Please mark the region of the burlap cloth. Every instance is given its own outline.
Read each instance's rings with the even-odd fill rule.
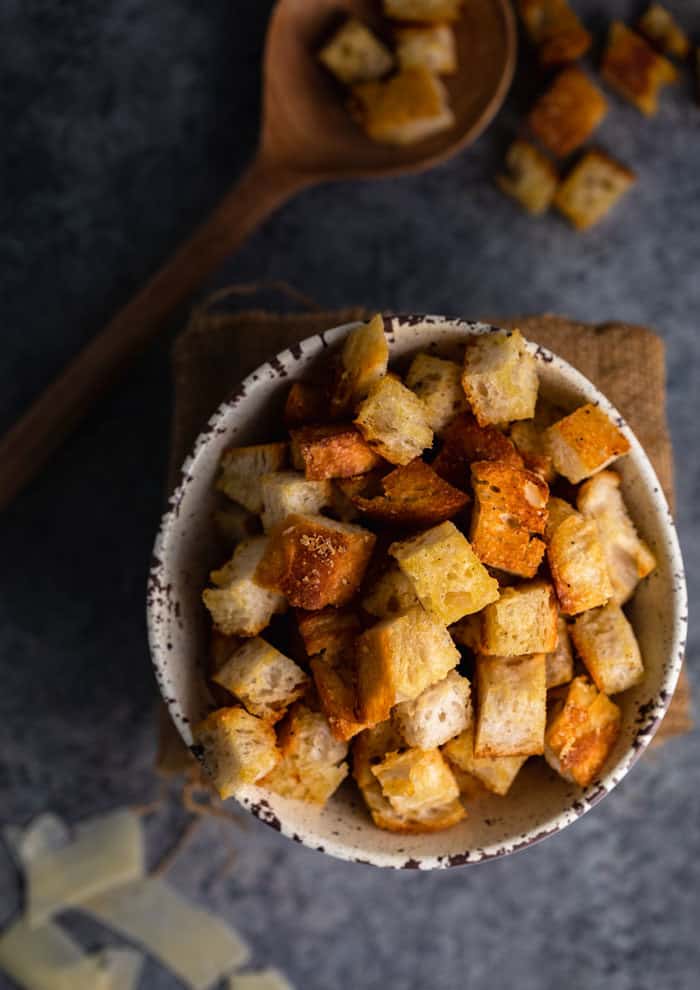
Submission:
[[[259,286],[239,286],[219,293],[194,310],[189,324],[176,341],[173,351],[175,398],[171,452],[171,481],[174,477],[200,430],[217,406],[247,374],[281,350],[324,329],[367,317],[368,312],[360,307],[324,312],[296,291],[276,282],[271,288],[293,298],[311,311],[285,315],[260,309],[238,312],[216,310],[227,297],[254,294]],[[616,405],[638,437],[653,464],[669,502],[673,505],[673,457],[665,410],[665,375],[664,344],[658,336],[645,327],[616,323],[596,325],[578,323],[562,316],[548,315],[489,321],[508,328],[519,327],[526,337],[556,352],[587,376]],[[684,669],[671,705],[655,737],[656,743],[690,730],[692,726],[689,685]],[[163,738],[161,751],[164,756],[172,741]]]

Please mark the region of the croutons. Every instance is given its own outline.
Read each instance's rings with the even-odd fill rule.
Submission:
[[[196,727],[194,733],[196,744],[202,748],[202,761],[222,800],[232,796],[242,785],[255,783],[271,771],[280,759],[275,732],[270,724],[248,713],[241,706],[217,709]]]
[[[471,699],[471,689],[468,679],[451,670],[444,679],[429,687],[414,700],[400,703],[393,710],[392,717],[403,738],[409,746],[427,750],[440,746],[463,731],[470,723],[472,718]]]
[[[522,139],[517,139],[510,145],[505,158],[505,171],[496,177],[497,184],[504,193],[517,201],[531,214],[536,216],[545,213],[551,204],[559,181],[558,172],[550,160],[531,143]]]
[[[466,409],[466,400],[461,384],[461,366],[455,362],[421,353],[415,356],[406,375],[405,383],[424,403],[427,413],[427,423],[438,437],[455,415]]]
[[[428,423],[428,415],[424,403],[394,375],[386,375],[372,386],[366,399],[360,404],[355,422],[366,441],[373,449],[392,464],[404,465],[421,455],[424,449],[431,447],[433,440],[433,433]]]
[[[367,322],[350,332],[344,342],[340,360],[340,365],[331,400],[331,412],[335,416],[354,411],[358,403],[367,396],[371,387],[387,373],[389,350],[384,330],[384,320],[380,313]]]
[[[645,674],[639,647],[631,625],[618,605],[610,603],[603,607],[588,611],[578,616],[571,627],[571,635],[576,649],[598,689],[606,694],[614,694],[624,691],[640,682]]]
[[[250,713],[271,723],[278,721],[285,713],[287,708],[304,694],[309,684],[309,678],[294,662],[260,637],[256,637],[242,644],[211,679],[236,697]]]
[[[392,565],[374,579],[362,601],[362,606],[366,612],[379,618],[385,618],[402,613],[420,604],[412,582],[401,570],[397,565]]]
[[[599,408],[592,404],[585,404],[547,429],[547,440],[555,469],[572,483],[576,484],[598,472],[629,451],[631,445],[621,432]]]
[[[351,110],[370,138],[377,142],[401,146],[417,142],[453,126],[455,117],[447,102],[447,91],[439,78],[423,66],[416,66],[401,71],[387,80],[357,84],[352,89]]]
[[[324,715],[314,711],[298,701],[290,710],[280,728],[279,742],[282,758],[273,770],[261,781],[261,785],[286,797],[323,805],[332,795],[348,773],[347,763],[342,762],[347,754],[348,744],[335,739]]]
[[[571,504],[560,498],[556,497],[550,497],[547,506],[547,522],[545,528],[545,540],[549,544],[556,530],[561,523],[570,516],[577,515],[577,511]]]
[[[362,634],[356,641],[356,652],[358,668],[358,718],[372,726],[386,719],[395,704],[415,699],[430,685],[444,678],[459,662],[460,656],[445,627],[434,617],[419,607],[400,615],[380,621]]]
[[[545,757],[550,766],[563,777],[583,787],[589,786],[600,772],[619,735],[621,720],[621,711],[605,694],[599,693],[586,677],[577,677],[570,684],[563,707],[556,711],[549,723],[546,734]]]
[[[337,31],[319,53],[319,60],[341,83],[348,85],[375,80],[385,75],[393,68],[394,60],[390,51],[365,24],[355,18],[349,18]]]
[[[531,656],[510,658],[478,656],[476,663],[477,689],[478,701],[474,753],[478,757],[525,756],[542,754],[544,750],[544,737],[546,718],[546,676],[544,655],[536,654]]]
[[[471,471],[475,502],[471,521],[470,538],[475,554],[484,564],[524,577],[533,577],[537,571],[545,551],[545,544],[540,538],[545,528],[547,514],[548,486],[540,476],[530,471],[499,462],[482,461],[471,464]]]
[[[321,516],[296,514],[288,517],[271,532],[266,550],[256,570],[255,579],[263,588],[283,594],[291,605],[308,610],[318,610],[330,605],[339,606],[347,603],[355,594],[362,580],[375,543],[375,536],[358,526],[338,522]]]
[[[308,612],[298,609],[296,615],[298,628],[307,654],[312,657],[322,653],[328,658],[335,658],[348,652],[355,638],[360,633],[360,622],[356,613],[348,609],[326,608],[320,611],[312,611]]]
[[[471,412],[467,412],[458,416],[446,427],[443,437],[443,446],[431,466],[436,473],[455,487],[464,490],[470,486],[470,464],[475,461],[499,460],[519,467],[523,466],[522,459],[515,449],[512,441],[494,426],[480,426]]]
[[[304,471],[306,479],[316,481],[337,478],[346,478],[364,474],[376,467],[380,460],[376,453],[369,447],[356,428],[350,424],[332,424],[320,426],[308,426],[290,431],[292,457],[295,468]]]
[[[448,24],[437,24],[428,26],[413,26],[398,28],[395,33],[398,63],[403,68],[423,66],[439,75],[453,74],[457,69],[457,53],[454,33]]]
[[[524,339],[518,330],[480,334],[468,342],[465,351],[462,384],[469,404],[480,426],[505,423],[513,420],[530,419],[534,414],[539,384],[535,359],[526,347]]]
[[[613,589],[612,601],[620,606],[628,601],[640,580],[653,571],[656,566],[655,558],[647,546],[639,537],[628,513],[620,491],[620,476],[614,472],[605,470],[582,484],[577,497],[577,505],[583,515],[595,520]]]
[[[666,54],[682,60],[688,56],[691,46],[689,39],[668,10],[659,3],[652,3],[638,22],[639,29],[655,47]]]
[[[482,613],[474,613],[464,617],[457,622],[449,626],[448,630],[454,642],[465,647],[475,654],[481,652],[481,635]]]
[[[636,176],[632,171],[603,152],[594,149],[587,152],[558,187],[554,200],[555,207],[579,230],[586,230],[601,220],[636,181]]]
[[[542,144],[557,157],[565,157],[582,145],[599,125],[607,112],[607,102],[602,93],[582,70],[575,66],[564,70],[559,74],[546,92],[539,97],[528,116],[530,129]]]
[[[224,635],[255,636],[268,625],[273,613],[285,611],[286,605],[284,596],[278,592],[263,588],[255,579],[256,570],[268,547],[268,537],[257,537],[242,542],[237,547],[230,561],[220,570],[212,572],[211,579],[219,587],[204,589],[202,599],[210,613],[216,628]]]
[[[422,605],[448,626],[465,615],[478,611],[498,597],[498,582],[488,574],[464,535],[450,522],[445,522],[418,535],[390,546],[389,552],[397,561],[404,574],[409,578]]]
[[[321,386],[300,382],[295,382],[291,385],[287,396],[284,413],[285,425],[289,428],[302,426],[323,421],[328,416],[328,402],[326,389]]]
[[[482,613],[481,646],[483,653],[491,655],[514,656],[537,653],[549,653],[555,649],[557,641],[557,625],[558,611],[553,588],[543,580],[503,589],[498,600],[485,608]]]
[[[606,603],[611,598],[613,591],[596,525],[592,520],[585,519],[577,512],[562,521],[554,532],[547,548],[547,555],[554,585],[562,612],[568,615],[574,615]]]
[[[261,517],[264,528],[267,532],[293,513],[316,514],[331,504],[331,483],[327,480],[308,480],[299,473],[286,471],[263,475],[260,481],[263,505]]]
[[[557,623],[557,643],[554,650],[546,654],[546,684],[547,690],[568,683],[573,678],[573,656],[568,624],[563,616],[559,616]]]
[[[468,504],[469,496],[440,478],[433,469],[419,458],[406,465],[398,467],[383,478],[381,484],[385,494],[367,498],[360,494],[350,497],[353,503],[362,514],[388,525],[422,527],[434,525],[452,517]]]
[[[666,84],[674,82],[677,78],[677,71],[670,61],[657,53],[645,39],[619,21],[614,21],[610,28],[607,47],[601,65],[601,76],[617,93],[637,107],[645,115],[652,116],[657,112],[659,91]]]
[[[215,487],[230,498],[239,503],[253,513],[258,514],[262,511],[262,498],[260,486],[260,476],[282,469],[287,461],[288,447],[286,443],[282,442],[230,448],[222,455],[220,466],[220,475]]]
[[[380,762],[371,766],[371,771],[378,780],[383,794],[398,815],[409,818],[422,815],[425,811],[447,806],[459,798],[459,789],[446,761],[438,749],[423,750],[419,749],[409,749],[402,752],[391,752]]]
[[[548,449],[544,431],[532,420],[515,422],[510,431],[510,438],[521,456],[526,467],[540,476],[550,485],[555,479],[556,475]]]
[[[383,9],[386,16],[399,21],[437,23],[456,21],[459,17],[462,0],[383,0]]]
[[[214,512],[213,516],[216,527],[226,544],[232,549],[240,542],[258,534],[260,530],[260,523],[257,517],[239,504],[232,502]]]
[[[324,655],[312,658],[310,666],[322,709],[328,721],[331,731],[336,739],[347,741],[367,727],[365,723],[358,721],[356,716],[357,694],[354,658],[350,655],[328,657]]]
[[[532,41],[537,45],[541,64],[546,67],[572,62],[582,57],[590,47],[592,39],[591,35],[582,25],[579,19],[566,0],[519,0],[518,6],[521,18]]]
[[[519,771],[528,757],[525,756],[483,757],[479,758],[474,755],[474,725],[472,724],[458,736],[445,744],[443,752],[449,763],[463,773],[470,775],[489,791],[500,796],[506,796]]]

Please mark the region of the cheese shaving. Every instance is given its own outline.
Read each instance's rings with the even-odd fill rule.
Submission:
[[[229,990],[294,990],[293,986],[288,981],[281,972],[274,968],[268,968],[263,970],[238,973],[231,977],[229,981]]]
[[[108,969],[99,955],[86,956],[79,945],[66,933],[52,922],[32,929],[24,919],[19,919],[0,935],[0,967],[16,982],[27,990],[112,990],[112,985],[118,990],[122,988],[110,983]],[[122,990],[130,990],[126,983]]]

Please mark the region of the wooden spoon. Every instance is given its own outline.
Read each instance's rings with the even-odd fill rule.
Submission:
[[[451,129],[402,149],[371,142],[345,110],[342,92],[313,56],[343,12],[353,12],[380,30],[387,31],[375,0],[279,0],[273,11],[268,29],[263,68],[263,115],[259,150],[246,172],[210,216],[119,314],[93,339],[0,442],[0,508],[4,507],[34,474],[130,359],[162,325],[163,320],[205,280],[277,206],[302,188],[327,180],[386,176],[422,170],[454,154],[481,133],[503,102],[512,78],[516,56],[516,32],[509,0],[466,0],[463,15],[455,26],[460,70],[446,82],[456,122]]]

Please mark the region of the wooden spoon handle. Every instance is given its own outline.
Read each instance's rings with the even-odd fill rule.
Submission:
[[[302,175],[281,170],[259,156],[210,216],[144,287],[74,359],[0,441],[0,509],[4,508],[41,467],[49,456],[135,355],[159,329],[165,318],[203,282],[268,214],[307,182]]]

